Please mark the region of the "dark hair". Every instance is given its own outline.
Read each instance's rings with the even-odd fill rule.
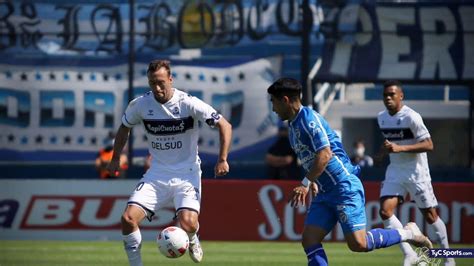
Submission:
[[[171,61],[165,60],[154,60],[150,62],[147,71],[147,73],[154,72],[158,70],[163,67],[167,70],[169,76],[171,75],[170,62]]]
[[[388,80],[384,82],[383,87],[384,89],[391,86],[395,86],[399,88],[400,90],[402,87],[402,83],[400,81],[396,80]]]
[[[282,98],[280,97],[286,96],[290,98],[292,100],[300,99],[300,95],[302,90],[302,86],[299,81],[296,80],[296,79],[284,77],[279,79],[272,84],[267,90],[267,92],[277,98]]]

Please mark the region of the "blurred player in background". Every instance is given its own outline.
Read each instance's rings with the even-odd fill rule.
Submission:
[[[358,167],[352,165],[348,156],[344,150],[340,139],[321,115],[308,107],[302,106],[300,97],[302,85],[296,80],[289,78],[281,78],[272,84],[267,90],[271,97],[273,109],[281,119],[289,121],[289,137],[291,145],[301,162],[306,174],[301,185],[294,188],[290,196],[290,201],[292,206],[304,205],[310,187],[317,194],[313,199],[306,216],[302,239],[302,244],[308,260],[308,265],[328,265],[328,260],[321,243],[325,236],[333,229],[337,222],[340,223],[350,250],[357,252],[367,252],[376,249],[383,248],[406,241],[418,246],[431,247],[431,243],[427,237],[423,235],[413,222],[400,229],[374,229],[366,231],[365,197],[362,183],[354,173],[358,173]]]
[[[427,156],[426,152],[433,150],[433,144],[429,132],[424,124],[421,115],[401,102],[404,96],[400,81],[391,80],[384,83],[383,100],[386,109],[378,114],[378,124],[385,139],[379,158],[389,153],[390,163],[386,170],[385,179],[380,190],[380,215],[386,228],[402,228],[402,224],[393,213],[403,201],[408,192],[420,210],[429,226],[433,229],[442,248],[449,248],[446,226],[437,213],[436,208],[438,204],[432,186]],[[417,254],[408,243],[401,243],[400,246],[405,256],[404,265],[410,265],[417,261]],[[455,265],[454,259],[450,258],[445,261],[445,265]]]
[[[220,176],[227,174],[229,170],[227,160],[232,132],[232,126],[216,110],[202,101],[184,92],[172,87],[172,79],[169,60],[154,60],[148,65],[147,76],[151,91],[131,101],[122,117],[122,124],[119,129],[114,143],[114,155],[108,169],[113,172],[119,168],[119,155],[127,141],[131,128],[136,125],[143,124],[147,135],[149,152],[152,157],[151,165],[140,181],[131,195],[126,209],[122,217],[122,231],[125,249],[130,265],[135,266],[142,265],[141,254],[141,234],[139,228],[140,222],[145,218],[151,221],[154,212],[171,200],[174,204],[179,225],[189,234],[190,243],[189,252],[193,262],[200,262],[203,256],[203,252],[196,234],[199,228],[198,216],[200,211],[201,187],[201,178],[200,159],[198,155],[198,120],[212,127],[217,127],[219,131],[220,145],[218,160],[215,166],[215,175]]]

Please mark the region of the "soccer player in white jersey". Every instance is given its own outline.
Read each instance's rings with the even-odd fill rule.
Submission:
[[[172,87],[173,79],[171,73],[169,60],[154,60],[148,65],[147,76],[151,91],[131,101],[122,117],[122,123],[115,138],[114,149],[114,155],[108,167],[112,174],[119,168],[119,157],[128,139],[131,128],[141,123],[145,129],[152,158],[151,166],[146,172],[129,198],[128,205],[122,216],[121,222],[125,250],[131,266],[141,266],[141,234],[138,226],[145,217],[150,221],[155,211],[168,202],[172,201],[176,211],[176,215],[181,228],[188,233],[190,241],[189,253],[193,261],[197,263],[202,260],[203,252],[196,234],[199,228],[198,216],[200,210],[201,188],[201,180],[200,159],[198,155],[198,120],[212,127],[218,127],[220,139],[220,146],[218,158],[215,168],[215,175],[220,176],[227,174],[229,170],[227,160],[232,132],[231,124],[213,108],[202,101],[184,92]]]
[[[400,81],[391,80],[384,83],[383,100],[386,109],[378,114],[378,124],[385,140],[382,146],[382,156],[389,153],[390,163],[387,168],[385,178],[380,191],[380,215],[386,228],[403,228],[402,224],[394,214],[394,211],[403,201],[408,192],[429,225],[434,231],[442,248],[449,248],[446,226],[437,213],[436,208],[438,204],[431,184],[431,180],[426,152],[433,150],[433,144],[429,133],[420,115],[402,102],[404,96]],[[417,261],[417,254],[408,243],[399,243],[404,255],[404,265],[410,265]],[[455,265],[454,259],[451,258],[445,261],[445,265]]]

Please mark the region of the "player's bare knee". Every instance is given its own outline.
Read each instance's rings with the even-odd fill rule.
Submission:
[[[123,227],[134,227],[138,226],[138,221],[135,220],[131,215],[126,212],[122,215],[121,219],[121,223]]]
[[[312,235],[308,234],[303,234],[302,237],[302,241],[301,243],[304,249],[310,248],[311,247],[317,244],[320,244],[320,241],[317,241]]]
[[[388,219],[394,214],[393,210],[386,209],[382,208],[380,208],[379,213],[380,216],[382,220],[384,220]]]
[[[427,223],[429,224],[433,224],[438,219],[438,215],[436,209],[432,208],[434,209],[423,209],[421,210],[424,216]]]
[[[183,230],[189,233],[194,233],[198,230],[199,226],[197,216],[191,215],[188,213],[180,213],[180,215],[178,215],[180,225]]]
[[[349,242],[347,243],[350,250],[354,252],[367,252],[367,243],[364,241],[356,241],[352,242]]]
[[[188,233],[195,233],[198,229],[198,223],[193,221],[192,219],[181,219],[180,222],[181,228]]]

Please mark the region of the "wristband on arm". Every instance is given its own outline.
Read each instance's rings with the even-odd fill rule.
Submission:
[[[305,177],[304,178],[301,183],[303,186],[308,187],[310,185],[311,181]]]

